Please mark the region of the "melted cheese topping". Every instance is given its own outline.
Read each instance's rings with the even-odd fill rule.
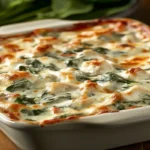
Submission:
[[[69,119],[98,114],[106,112],[110,112],[150,105],[150,41],[149,28],[141,23],[127,19],[115,19],[113,20],[106,20],[89,23],[80,24],[60,29],[46,29],[36,30],[28,34],[13,36],[5,38],[1,38],[0,51],[0,112],[6,114],[11,120],[20,121],[31,123],[37,123],[42,124],[53,123]]]

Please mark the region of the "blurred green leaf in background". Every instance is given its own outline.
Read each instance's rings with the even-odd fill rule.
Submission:
[[[105,17],[113,15],[117,13],[122,12],[126,10],[131,7],[133,3],[131,2],[134,0],[0,0],[0,25],[4,25],[7,24],[20,22],[27,21],[43,19],[55,18],[66,19],[78,20],[83,19],[91,19]]]

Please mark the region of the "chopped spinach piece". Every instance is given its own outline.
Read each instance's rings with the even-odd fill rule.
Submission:
[[[39,115],[45,111],[44,109],[38,109],[32,110],[25,109],[21,110],[21,112],[30,116],[35,116]]]
[[[34,110],[32,111],[33,115],[37,116],[38,115],[44,112],[44,110],[36,109],[38,110]]]
[[[61,60],[62,60],[64,59],[57,56],[56,55],[51,53],[51,52],[48,53],[46,53],[45,56],[50,57],[54,59]]]
[[[69,117],[71,115],[67,114],[64,114],[59,116],[57,117],[61,119]]]
[[[87,48],[91,47],[93,44],[87,43],[83,42],[85,43],[82,43],[83,46]]]
[[[35,68],[42,68],[43,66],[41,62],[39,60],[35,59],[36,60],[28,60],[27,59],[26,64],[31,66]]]
[[[124,84],[120,89],[119,91],[123,91],[126,90],[131,87],[130,84]]]
[[[94,77],[92,78],[90,74],[82,72],[78,72],[76,75],[76,79],[79,81],[92,80],[90,81],[97,82],[105,82],[112,81],[122,83],[128,84],[136,82],[135,81],[129,80],[122,77],[114,73],[110,72],[106,73],[107,74],[102,75],[100,79],[95,79]],[[125,88],[128,86],[124,87]]]
[[[43,65],[40,61],[35,59],[36,60],[27,60],[26,63],[28,66],[26,67],[30,72],[34,74],[34,73],[38,73],[39,72],[43,69]],[[19,67],[19,69],[20,69],[20,68]]]
[[[125,35],[117,32],[112,32],[111,35],[102,35],[98,37],[98,39],[104,41],[104,42],[111,41],[119,40]]]
[[[79,113],[77,114],[63,114],[57,117],[57,118],[61,118],[62,119],[67,118],[71,116],[82,116],[84,114]]]
[[[45,91],[41,96],[41,98],[43,98],[48,95],[51,95],[49,93]]]
[[[77,75],[76,78],[79,82],[80,81],[90,80],[91,79],[87,77],[82,75],[81,76]]]
[[[36,120],[30,119],[26,119],[25,120],[30,121],[34,121]]]
[[[55,95],[53,95],[47,92],[45,92],[41,95],[41,99],[44,101],[46,101],[53,100],[53,99]]]
[[[129,107],[135,106],[137,103],[138,102],[134,102],[130,101],[131,102],[125,101],[119,101],[117,102],[111,106],[115,107],[116,110],[123,110]]]
[[[77,53],[75,52],[81,52],[85,50],[86,49],[91,48],[92,44],[86,43],[82,43],[82,45],[80,47],[73,49],[73,52]]]
[[[20,66],[19,69],[21,71],[27,71],[27,70],[32,73],[34,74],[38,73],[45,68],[47,68],[51,70],[58,71],[59,69],[57,66],[51,63],[49,65],[45,65],[40,62],[41,61],[34,59],[36,60],[27,60],[26,63],[28,66]]]
[[[87,75],[87,74],[79,72],[79,73],[76,74],[76,78],[79,82],[80,81],[90,80],[90,79]]]
[[[106,48],[100,47],[95,47],[97,48],[93,48],[93,50],[101,54],[107,54],[110,50]]]
[[[144,100],[143,103],[149,105],[150,105],[150,100]]]
[[[20,59],[27,59],[27,57],[23,56],[21,56]]]
[[[130,107],[137,106],[137,107],[142,106],[146,104],[146,105],[150,105],[150,95],[147,94],[143,96],[144,97],[137,101],[119,101],[112,105],[114,107],[118,110],[123,110]]]
[[[28,67],[24,66],[19,66],[19,70],[22,71],[27,71],[28,69]]]
[[[84,61],[88,61],[92,59],[87,59],[83,57],[85,56],[81,56],[81,57],[74,59],[70,59],[65,61],[65,62],[67,66],[68,67],[72,67],[78,69],[78,65],[82,63]]]
[[[143,69],[146,70],[150,70],[150,68],[145,68],[147,69]]]
[[[114,73],[110,72],[107,73],[101,76],[101,79],[98,79],[98,82],[105,82],[112,81],[121,83],[125,83],[129,84],[134,82],[136,81],[129,80],[122,77]]]
[[[69,93],[63,93],[65,94],[58,95],[54,97],[54,101],[58,101],[71,100],[71,94]]]
[[[56,102],[58,102],[66,100],[71,100],[71,94],[70,93],[66,93],[62,94],[55,96],[57,95],[52,95],[46,92],[44,92],[41,97],[42,101],[49,103]]]
[[[17,103],[22,104],[26,104],[24,105],[29,104],[36,104],[34,100],[34,98],[30,98],[25,96],[26,95],[21,95],[23,96],[17,97],[18,98],[14,101]]]
[[[21,71],[28,71],[34,74],[35,74],[41,71],[41,68],[36,68],[29,66],[20,66],[19,69]]]
[[[88,92],[88,97],[92,97],[96,95],[95,94],[91,92],[89,94]]]
[[[28,80],[26,79],[22,79],[20,80],[14,81],[14,83],[10,86],[5,89],[8,91],[13,92],[17,90],[26,90],[31,88],[32,87],[32,83]]]
[[[142,99],[145,100],[150,100],[150,95],[149,94],[145,94]]]
[[[73,49],[73,50],[75,53],[84,51],[84,50],[88,48],[85,47],[81,47],[77,48]]]
[[[57,66],[51,63],[47,66],[44,67],[54,71],[58,71],[59,69]]]
[[[83,58],[83,61],[90,61],[94,59],[87,58]]]
[[[75,53],[71,51],[67,51],[62,54],[75,54]]]
[[[142,98],[143,102],[144,103],[148,105],[150,105],[150,95],[149,94],[145,94]]]
[[[117,110],[124,110],[125,108],[125,106],[120,102],[118,102],[113,105]]]
[[[123,69],[118,67],[114,68],[119,71],[125,70]]]
[[[55,96],[55,101],[62,101],[67,100],[71,100],[71,94],[70,93],[66,93],[64,94],[60,94],[62,95]]]
[[[87,48],[84,47],[80,47],[73,50],[75,52],[81,52],[85,50]]]
[[[114,51],[111,53],[115,56],[120,56],[126,54],[126,52],[120,51]]]
[[[26,119],[24,120],[31,121],[35,121],[37,120],[31,119]]]
[[[78,59],[75,59],[71,60],[66,60],[65,62],[67,66],[67,67],[71,67],[76,68],[78,67],[79,60]]]
[[[139,102],[132,102],[134,101],[126,102],[126,101],[122,103],[128,107],[130,107],[134,106]]]

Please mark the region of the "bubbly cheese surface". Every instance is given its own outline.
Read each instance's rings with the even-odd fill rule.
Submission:
[[[137,21],[128,19],[113,19],[111,20],[102,20],[91,23],[85,23],[74,25],[69,27],[54,29],[44,29],[36,30],[30,33],[20,35],[16,35],[8,37],[0,37],[0,112],[8,116],[11,120],[32,123],[44,124],[57,122],[80,117],[99,114],[106,112],[112,112],[150,105],[150,31],[149,27]]]

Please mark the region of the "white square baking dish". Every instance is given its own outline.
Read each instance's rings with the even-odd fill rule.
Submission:
[[[1,118],[0,126],[2,131],[22,150],[50,150],[48,149],[56,150],[63,149],[70,150],[70,149],[74,150],[78,149],[79,150],[89,150],[93,149],[98,150],[103,150],[107,149],[121,146],[140,142],[150,140],[150,131],[148,130],[150,125],[149,112],[150,114],[150,107],[144,108],[139,108],[132,110],[113,113],[103,114],[99,116],[87,117],[83,118],[79,120],[70,121],[62,123],[54,124],[43,127],[18,123],[15,123],[7,120],[2,117]]]
[[[102,150],[121,146],[135,143],[150,140],[150,131],[148,130],[150,125],[150,116],[149,118],[150,111],[150,107],[149,106],[145,107],[128,110],[124,110],[119,112],[109,113],[99,115],[80,118],[81,119],[67,121],[55,124],[52,124],[42,127],[38,125],[32,125],[24,123],[20,123],[11,121],[2,114],[0,114],[0,128],[20,149],[25,150],[64,150],[62,149],[69,150],[92,150],[90,149],[98,150]],[[27,32],[38,28],[59,27],[71,25],[76,22],[67,21],[53,20],[46,20],[42,21],[32,22],[5,26],[0,28],[0,35],[5,36],[14,34]]]

